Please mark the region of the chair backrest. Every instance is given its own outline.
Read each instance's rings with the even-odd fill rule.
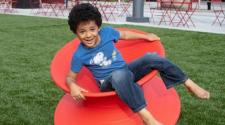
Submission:
[[[66,76],[70,69],[70,65],[72,57],[73,54],[79,44],[79,40],[78,39],[74,39],[74,40],[68,43],[62,48],[59,50],[52,61],[51,66],[51,76],[53,80],[56,84],[58,86],[66,92],[70,92],[66,84],[66,79],[65,81]],[[138,40],[119,40],[116,44],[117,47],[121,53],[126,62],[130,62],[135,59],[144,55],[145,53],[150,52],[155,52],[162,56],[164,56],[165,55],[163,46],[162,45],[159,41],[151,42],[144,40],[136,39]],[[83,67],[77,77],[77,83],[81,86],[85,88],[90,92],[86,93],[85,92],[85,96],[94,97],[99,97],[106,96],[115,95],[115,92],[100,92],[96,82],[93,77],[89,70],[87,68]],[[141,85],[142,85],[150,79],[155,76],[157,72],[153,71],[146,76],[137,82]],[[121,29],[121,28],[118,30],[130,30],[130,31],[143,33],[145,33],[137,30],[125,29]]]
[[[217,2],[222,2],[222,0],[211,0],[212,3]]]
[[[224,11],[225,7],[225,6],[222,2],[222,0],[211,0],[211,4],[213,12],[214,11],[220,11],[220,12]],[[221,12],[221,14],[222,14],[222,13]]]
[[[172,1],[173,0],[157,0],[157,4],[158,2],[157,6],[159,6],[161,8],[171,8],[172,3],[171,5]]]
[[[64,0],[41,0],[43,4],[44,3],[48,3],[50,4],[59,3],[64,4]]]
[[[192,9],[192,5],[193,1],[191,0],[160,0],[160,4],[161,8],[166,8],[180,10],[191,10]]]
[[[182,10],[192,10],[192,6],[193,2],[192,0],[173,0],[173,4],[175,8]]]

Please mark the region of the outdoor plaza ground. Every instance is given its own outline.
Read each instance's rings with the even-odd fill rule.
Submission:
[[[133,5],[132,1],[130,2],[124,2],[122,1],[118,2],[90,1],[80,1],[81,4],[87,2],[91,3],[99,8],[99,10],[102,14],[104,22],[114,24],[125,24],[138,25],[156,27],[175,29],[188,30],[192,31],[209,32],[216,33],[225,34],[225,11],[224,13],[225,4],[224,2],[220,3],[211,4],[211,10],[208,11],[207,2],[203,1],[201,3],[195,2],[190,5],[181,5],[184,6],[191,6],[191,10],[190,7],[183,9],[160,9],[157,2],[144,2],[144,11],[143,13],[144,17],[148,17],[149,21],[143,23],[139,23],[131,22],[126,21],[126,18],[132,16],[133,9]],[[0,7],[0,13],[5,13],[22,15],[37,16],[44,16],[56,18],[62,18],[67,19],[70,10],[72,6],[76,4],[69,1],[67,5],[63,3],[51,3],[53,4],[46,3],[42,3],[41,8],[27,9],[5,8],[2,4]]]

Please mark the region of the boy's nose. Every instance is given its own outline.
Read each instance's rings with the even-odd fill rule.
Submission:
[[[90,31],[89,33],[88,31],[86,34],[86,37],[90,37],[91,35]]]

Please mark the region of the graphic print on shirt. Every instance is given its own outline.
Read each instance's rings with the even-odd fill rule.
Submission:
[[[102,67],[106,67],[112,64],[112,61],[114,61],[116,57],[116,53],[118,53],[114,50],[112,54],[112,58],[111,59],[107,59],[107,58],[104,54],[103,52],[99,52],[90,60],[90,64],[94,64],[98,65]]]

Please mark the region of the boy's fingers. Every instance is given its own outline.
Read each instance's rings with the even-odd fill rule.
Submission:
[[[72,98],[76,101],[79,101],[79,98],[73,96]]]
[[[82,92],[87,92],[89,91],[83,88],[80,88]]]
[[[85,96],[82,94],[80,95],[83,100],[86,100]]]
[[[86,99],[84,95],[82,94],[78,95],[80,96],[72,96],[72,97],[75,101],[79,101],[84,100]]]
[[[160,40],[160,37],[156,36],[158,35],[152,34],[150,33],[149,35],[148,33],[149,41],[153,41]]]

